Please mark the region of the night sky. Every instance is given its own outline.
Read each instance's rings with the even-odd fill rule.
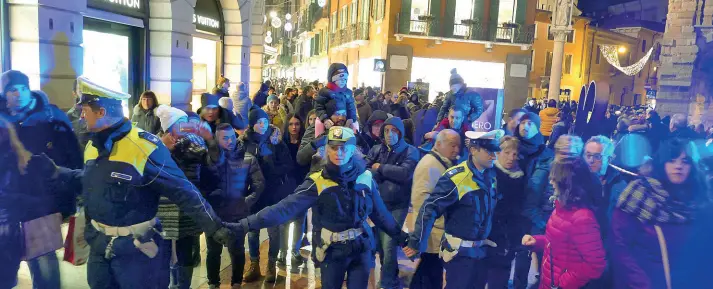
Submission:
[[[593,11],[600,10],[604,9],[610,5],[632,1],[630,0],[579,0],[578,7],[581,10],[585,13]]]

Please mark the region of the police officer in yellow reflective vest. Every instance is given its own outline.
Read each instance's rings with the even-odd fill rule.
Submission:
[[[402,240],[400,245],[404,246],[408,235],[403,232],[385,206],[370,172],[366,167],[361,155],[356,155],[356,138],[353,131],[349,128],[333,126],[329,130],[327,137],[328,142],[326,150],[327,157],[323,159],[324,165],[323,170],[313,173],[289,196],[278,203],[265,209],[238,222],[241,230],[245,231],[275,226],[291,220],[312,208],[313,240],[313,259],[320,264],[322,289],[341,289],[346,272],[348,289],[367,289],[370,270],[374,265],[374,252],[372,231],[367,222],[367,218],[396,240]]]
[[[84,169],[76,170],[58,167],[45,155],[33,156],[30,162],[37,162],[45,174],[54,177],[58,186],[71,188],[82,192],[87,219],[85,234],[86,241],[91,246],[87,269],[88,283],[91,288],[166,288],[168,283],[168,272],[170,248],[164,248],[156,215],[160,196],[164,195],[179,206],[181,210],[195,219],[208,235],[216,237],[226,243],[230,241],[232,234],[223,224],[197,190],[186,178],[171,158],[170,153],[157,137],[133,126],[130,121],[123,116],[122,101],[128,99],[128,95],[101,87],[80,76],[77,87],[81,92],[82,115],[91,134],[91,140],[86,147],[84,155]]]
[[[465,134],[468,141],[469,158],[462,163],[446,171],[439,180],[434,190],[425,201],[418,214],[413,232],[410,237],[408,247],[403,250],[408,257],[415,258],[420,251],[425,251],[432,227],[436,219],[443,215],[445,216],[445,233],[442,239],[440,254],[446,270],[446,289],[484,288],[487,280],[487,271],[485,264],[486,248],[498,246],[493,242],[487,239],[490,233],[494,208],[500,196],[496,191],[496,175],[493,167],[496,157],[495,153],[500,151],[499,139],[504,133],[500,129],[489,133],[469,131]]]

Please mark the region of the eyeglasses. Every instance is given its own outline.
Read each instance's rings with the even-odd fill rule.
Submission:
[[[591,160],[601,161],[604,157],[602,154],[587,154],[589,153],[585,154],[585,158]]]

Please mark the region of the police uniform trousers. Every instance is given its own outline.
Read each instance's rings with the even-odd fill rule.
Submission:
[[[154,238],[158,247],[158,253],[154,258],[150,258],[134,246],[134,238],[130,236],[116,238],[112,245],[112,251],[114,255],[110,258],[106,258],[106,248],[111,238],[101,233],[97,232],[91,243],[90,255],[87,264],[87,277],[90,288],[97,289],[127,289],[131,288],[166,289],[164,285],[168,284],[169,277],[168,270],[171,254],[171,248],[164,246],[164,242],[157,234]]]
[[[341,289],[346,273],[347,289],[366,289],[368,285],[370,271],[374,266],[375,257],[372,250],[370,250],[364,245],[371,242],[365,237],[360,237],[355,240],[338,243],[332,243],[326,251],[325,259],[320,264],[320,269],[322,285],[322,289]]]
[[[446,271],[446,289],[484,289],[487,281],[487,264],[485,260],[471,257],[456,255],[453,259],[448,262],[444,262],[444,267]]]

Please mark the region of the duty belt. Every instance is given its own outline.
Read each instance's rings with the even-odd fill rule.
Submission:
[[[151,219],[151,220],[136,224],[128,226],[122,227],[118,227],[106,225],[98,222],[94,220],[91,220],[91,223],[96,230],[108,236],[113,237],[136,236],[141,236],[145,234],[150,230],[154,228],[157,222],[156,218]]]
[[[480,240],[482,241],[472,241],[458,238],[447,233],[446,234],[447,238],[450,239],[460,239],[460,247],[469,248],[473,247],[477,247],[477,246],[484,241]]]
[[[333,242],[343,242],[356,239],[359,236],[364,232],[362,228],[352,228],[354,229],[350,229],[340,232],[331,232],[330,241]],[[327,229],[322,229],[325,230]]]

